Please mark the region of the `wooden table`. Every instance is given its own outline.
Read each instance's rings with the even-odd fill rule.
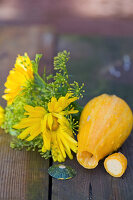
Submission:
[[[77,172],[76,177],[70,180],[62,181],[56,180],[48,176],[48,168],[51,164],[50,160],[45,160],[36,152],[17,151],[10,148],[9,145],[11,137],[2,130],[0,130],[0,200],[131,200],[133,197],[133,188],[132,184],[133,180],[133,135],[131,135],[120,150],[121,150],[128,159],[128,167],[125,174],[122,178],[114,178],[107,174],[103,166],[103,161],[101,161],[96,169],[90,170],[85,169],[77,163],[76,158],[72,161],[68,159],[66,160],[65,164],[73,167]]]

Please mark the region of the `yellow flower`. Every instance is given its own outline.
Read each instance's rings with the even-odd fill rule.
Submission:
[[[0,127],[4,121],[4,110],[0,105]]]
[[[19,129],[27,128],[17,137],[21,139],[27,139],[25,140],[30,141],[32,140],[37,136],[41,134],[43,139],[43,143],[42,152],[46,152],[47,150],[51,150],[52,156],[54,161],[64,162],[63,161],[65,160],[67,154],[71,160],[73,157],[71,151],[71,150],[75,152],[77,151],[77,142],[74,138],[73,134],[72,129],[68,120],[65,116],[71,114],[76,113],[79,111],[72,109],[65,110],[70,104],[72,102],[78,99],[76,98],[78,97],[72,97],[72,93],[67,93],[65,97],[61,97],[57,100],[55,97],[52,97],[50,102],[48,104],[48,111],[47,111],[42,107],[34,107],[27,105],[25,107],[26,113],[24,114],[29,116],[26,118],[22,119],[20,123],[14,126],[14,128]]]
[[[15,66],[10,72],[7,78],[7,80],[5,84],[6,89],[5,89],[3,97],[7,102],[8,105],[12,104],[13,101],[18,94],[22,91],[24,86],[26,86],[28,80],[33,80],[33,75],[32,64],[30,59],[27,54],[26,52],[23,57],[22,55],[21,57],[19,54],[16,60]]]

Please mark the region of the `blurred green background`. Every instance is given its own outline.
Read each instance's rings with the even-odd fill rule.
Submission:
[[[133,71],[132,67],[133,47],[133,38],[129,37],[119,38],[121,37],[97,37],[99,36],[91,37],[80,36],[60,35],[58,42],[58,51],[65,49],[71,52],[71,56],[70,65],[68,69],[72,79],[81,82],[79,83],[85,82],[85,88],[84,99],[80,102],[83,106],[90,99],[95,96],[99,95],[103,93],[114,94],[126,100],[133,109]]]

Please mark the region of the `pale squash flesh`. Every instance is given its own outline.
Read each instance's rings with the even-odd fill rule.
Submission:
[[[112,95],[103,94],[103,95],[97,97],[93,99],[89,102],[87,104],[83,110],[80,119],[79,127],[78,142],[78,148],[77,159],[80,164],[84,167],[90,169],[95,168],[98,164],[99,160],[103,158],[107,155],[115,151],[122,145],[129,135],[132,129],[133,123],[133,117],[131,109],[129,107],[125,101],[118,97],[114,95],[110,96]]]
[[[118,152],[120,153],[115,153],[111,155],[110,155],[106,158],[104,162],[104,166],[106,170],[111,176],[116,177],[121,177],[124,173],[127,167],[127,160],[125,156],[122,153]]]

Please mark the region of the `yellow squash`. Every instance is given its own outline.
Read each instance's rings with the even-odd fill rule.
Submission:
[[[78,148],[77,159],[80,164],[84,167],[90,169],[95,168],[98,164],[99,160],[103,158],[107,155],[111,153],[116,150],[122,145],[129,135],[132,129],[133,123],[133,117],[131,109],[129,107],[125,101],[118,97],[114,95],[111,95],[103,94],[89,101],[83,110],[80,119],[78,139]]]

